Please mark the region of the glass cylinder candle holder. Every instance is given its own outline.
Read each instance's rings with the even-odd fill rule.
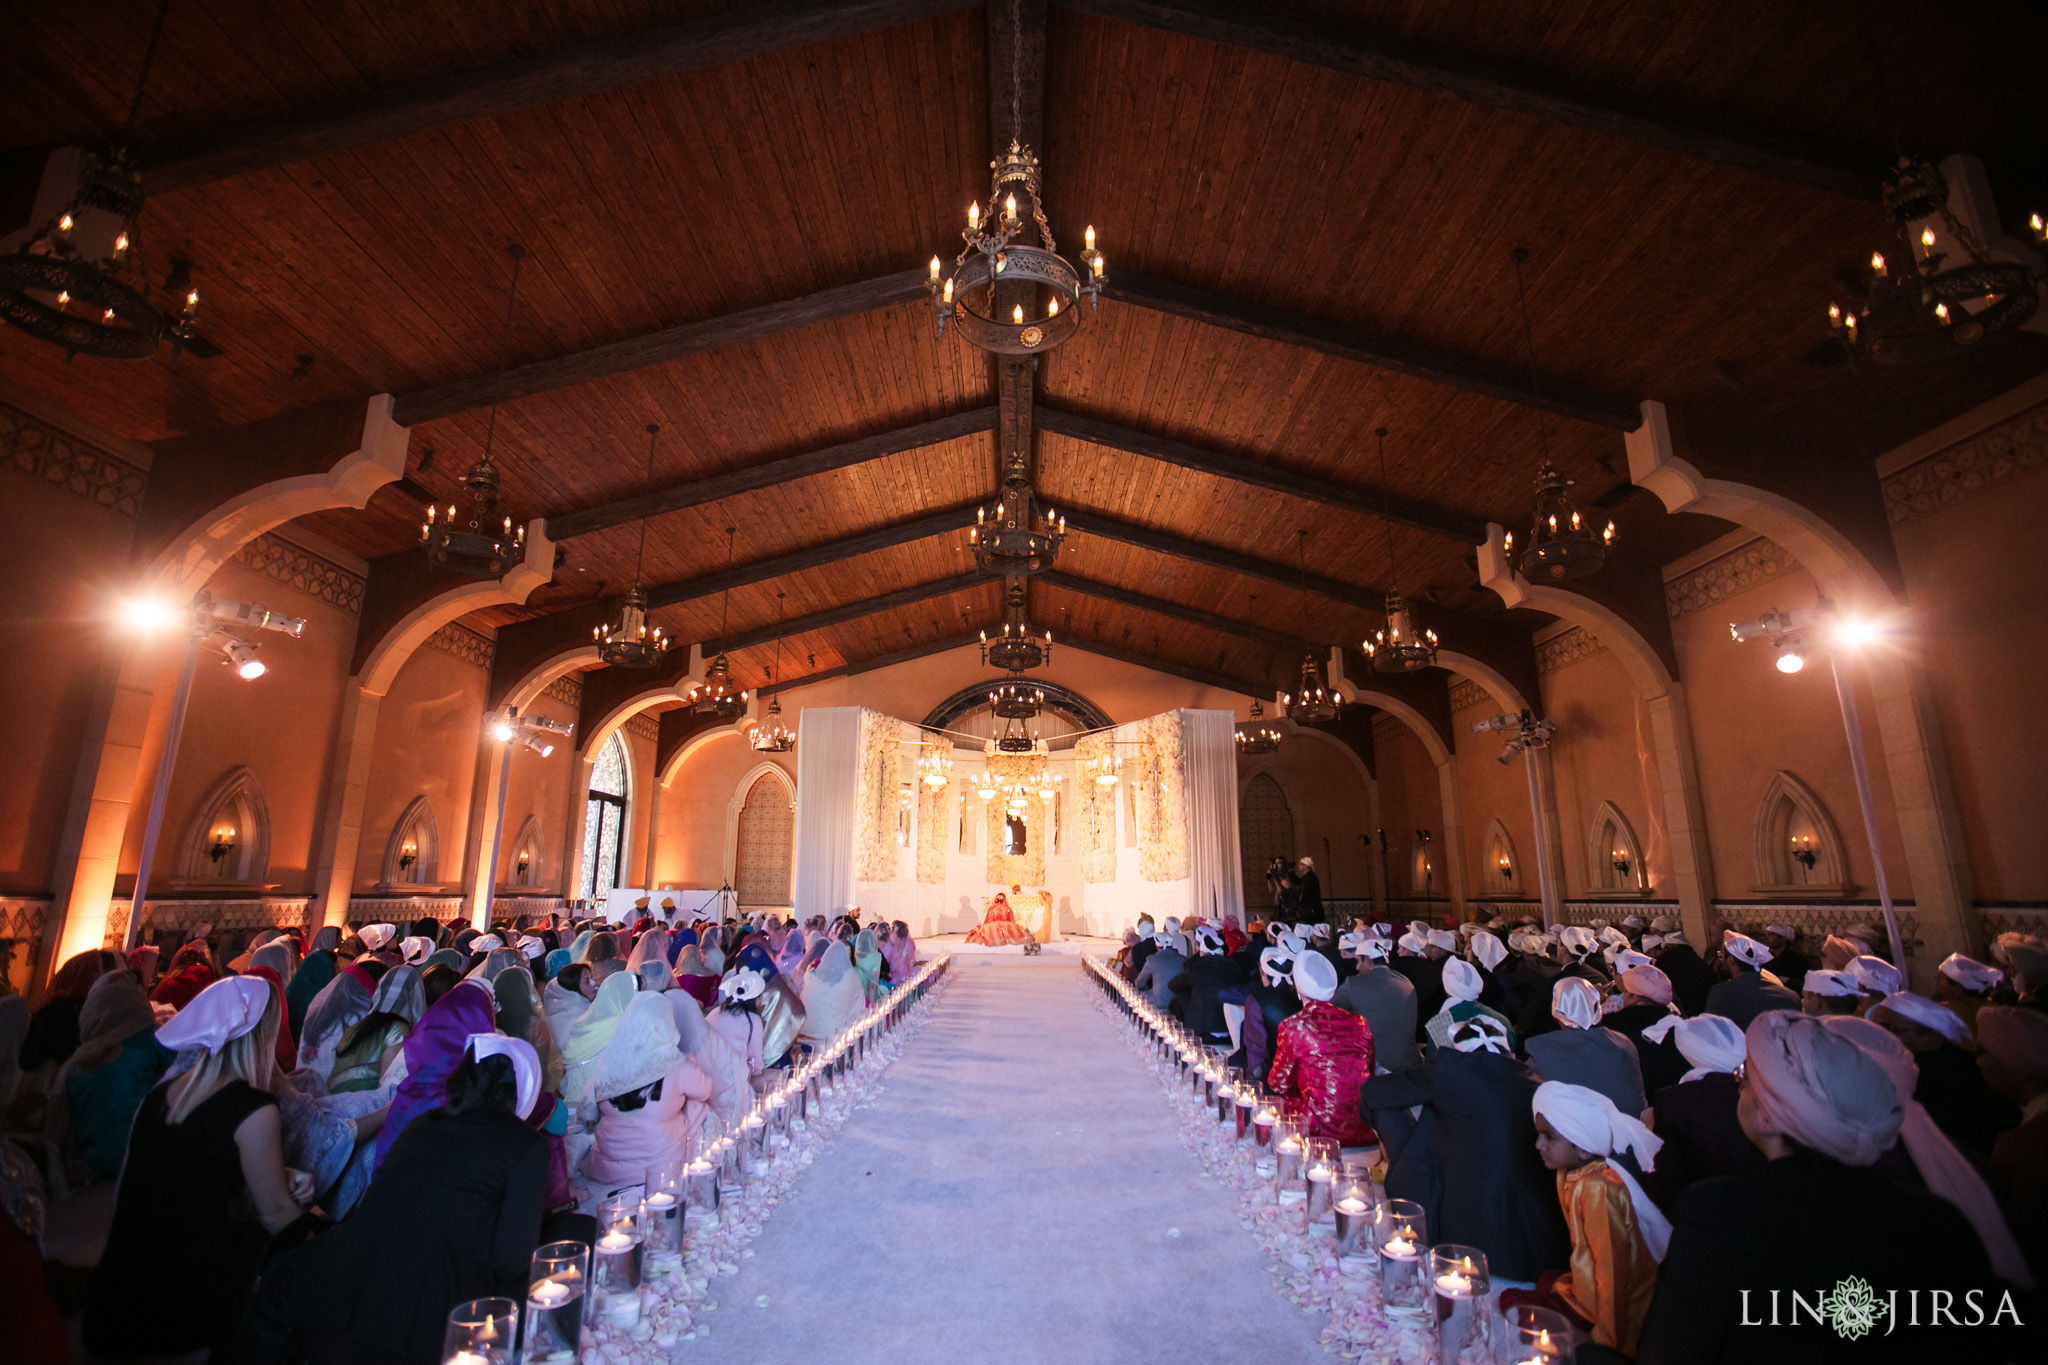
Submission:
[[[516,1358],[519,1312],[518,1304],[510,1298],[493,1297],[464,1302],[451,1309],[447,1317],[441,1359],[444,1365],[511,1365]]]
[[[1576,1326],[1560,1312],[1531,1305],[1504,1309],[1495,1324],[1494,1359],[1497,1365],[1568,1365],[1575,1357],[1581,1338]]]
[[[1441,1244],[1430,1248],[1428,1277],[1437,1332],[1437,1365],[1459,1365],[1470,1351],[1484,1359],[1490,1348],[1490,1330],[1494,1314],[1490,1306],[1490,1278],[1485,1254],[1477,1248],[1454,1244]]]
[[[1300,1131],[1301,1120],[1298,1113],[1284,1111],[1275,1121],[1273,1149],[1275,1162],[1274,1178],[1280,1204],[1285,1205],[1299,1202],[1305,1197],[1301,1161],[1304,1137]]]
[[[1252,1134],[1252,1119],[1256,1112],[1257,1100],[1255,1093],[1248,1083],[1240,1079],[1235,1083],[1233,1097],[1233,1109],[1235,1121],[1235,1135],[1239,1142],[1246,1142]]]
[[[1302,1158],[1307,1222],[1312,1225],[1333,1223],[1334,1219],[1334,1191],[1340,1172],[1338,1144],[1332,1138],[1310,1138],[1304,1140]]]
[[[741,1121],[739,1136],[749,1158],[758,1158],[764,1153],[767,1127],[767,1121],[762,1106],[758,1103]]]
[[[524,1313],[520,1357],[525,1365],[567,1365],[577,1359],[588,1286],[590,1248],[582,1242],[570,1241],[545,1244],[532,1254]]]
[[[1362,1258],[1376,1249],[1370,1234],[1375,1222],[1378,1203],[1369,1181],[1360,1178],[1350,1169],[1342,1169],[1332,1192],[1332,1210],[1337,1252],[1341,1262],[1344,1258]]]
[[[682,1166],[674,1163],[650,1165],[646,1171],[642,1203],[642,1224],[644,1232],[643,1263],[648,1275],[663,1274],[679,1268],[682,1263],[685,1201]]]
[[[719,1220],[720,1191],[719,1184],[721,1154],[715,1144],[703,1151],[683,1169],[685,1204],[693,1213],[694,1221],[705,1226],[716,1226]]]
[[[1253,1111],[1251,1118],[1252,1133],[1255,1146],[1261,1149],[1270,1149],[1273,1142],[1273,1132],[1279,1113],[1277,1105],[1268,1100],[1259,1103]]]
[[[608,1197],[598,1205],[598,1239],[593,1249],[592,1281],[596,1311],[612,1326],[629,1327],[637,1325],[640,1317],[644,1235],[638,1194],[621,1194]]]
[[[1427,1321],[1431,1311],[1431,1296],[1426,1284],[1426,1254],[1427,1230],[1422,1205],[1412,1200],[1392,1199],[1385,1201],[1376,1234],[1381,1273],[1382,1306],[1388,1317],[1410,1322]]]

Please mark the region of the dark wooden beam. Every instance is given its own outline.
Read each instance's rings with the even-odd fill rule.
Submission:
[[[800,677],[758,687],[755,691],[757,696],[768,696],[836,678],[852,676],[977,643],[979,633],[963,633],[907,648],[854,661]]]
[[[1056,647],[1076,649],[1128,664],[1179,677],[1211,687],[1249,697],[1270,697],[1273,689],[1233,675],[1161,657],[1144,651],[1070,634]]]
[[[998,408],[983,407],[776,459],[550,518],[546,526],[549,537],[558,543],[569,538],[749,492],[996,428]]]
[[[1067,8],[1146,27],[1273,54],[1308,64],[1429,92],[1479,106],[1510,111],[1865,201],[1878,198],[1883,157],[1803,144],[1802,140],[1671,110],[1534,73],[1518,72],[1410,39],[1368,32],[1318,19],[1299,18],[1231,0],[1059,0]]]
[[[1155,435],[1105,421],[1055,409],[1037,409],[1038,429],[1105,447],[1122,450],[1168,464],[1340,508],[1468,544],[1477,544],[1485,540],[1485,523],[1425,504],[1387,497],[1365,489],[1335,483],[1318,476]]]
[[[1038,575],[1033,579],[1037,585],[1071,592],[1192,624],[1236,638],[1256,640],[1297,653],[1326,653],[1328,645],[1269,628],[1051,569]]]
[[[1539,394],[1525,372],[1435,352],[1395,338],[1373,335],[1354,328],[1125,271],[1112,272],[1103,293],[1113,299],[1287,345],[1291,345],[1511,403],[1542,409],[1562,416],[1621,431],[1633,431],[1640,423],[1639,402],[1624,397],[1574,393],[1567,384],[1543,383]]]
[[[502,374],[483,374],[398,396],[394,404],[394,419],[408,426],[513,399],[594,381],[722,347],[757,340],[829,320],[851,316],[926,296],[924,269],[913,269],[676,327],[510,368]]]
[[[787,640],[811,631],[948,595],[992,584],[998,581],[978,572],[968,572],[947,578],[911,586],[732,635],[722,639],[706,641],[701,647],[706,656],[730,652],[782,639]]]
[[[968,0],[776,0],[727,13],[657,26],[379,90],[305,110],[288,111],[141,150],[146,190],[157,194],[418,133],[840,37],[890,27],[972,7]]]
[[[1248,577],[1259,578],[1294,590],[1306,585],[1307,590],[1351,606],[1377,611],[1385,596],[1384,589],[1339,581],[1310,571],[1304,575],[1300,569],[1144,527],[1091,512],[1064,507],[1059,511],[1070,529],[1166,555],[1219,568]]]
[[[651,607],[663,607],[836,562],[932,536],[965,529],[971,523],[974,509],[971,505],[921,515],[868,531],[693,579],[652,587],[648,594]]]

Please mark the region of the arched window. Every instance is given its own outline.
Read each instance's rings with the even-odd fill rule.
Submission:
[[[1597,894],[1638,895],[1648,887],[1640,844],[1627,819],[1612,802],[1603,802],[1590,825],[1589,864],[1589,884]]]
[[[596,901],[621,883],[625,862],[630,793],[625,750],[617,731],[604,744],[593,767],[586,806],[583,861],[579,892],[585,900]]]
[[[1240,847],[1246,907],[1261,907],[1261,913],[1272,906],[1272,895],[1266,881],[1266,869],[1275,856],[1291,862],[1295,846],[1292,816],[1283,791],[1270,774],[1257,773],[1245,783],[1239,797]]]
[[[1522,885],[1519,866],[1511,837],[1501,822],[1497,819],[1492,822],[1487,834],[1482,866],[1483,884],[1488,892],[1496,894],[1514,894]]]
[[[793,802],[787,782],[771,772],[761,772],[748,789],[737,823],[734,892],[739,906],[781,907],[790,905],[794,826]]]

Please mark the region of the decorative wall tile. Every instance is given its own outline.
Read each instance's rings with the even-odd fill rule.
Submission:
[[[426,642],[428,646],[486,671],[491,668],[494,656],[494,641],[458,623],[451,622],[438,629]]]
[[[1666,583],[1666,596],[1670,616],[1675,619],[1707,611],[1723,601],[1780,576],[1799,566],[1791,554],[1775,543],[1761,537]]]
[[[285,584],[347,612],[360,615],[366,584],[365,578],[346,568],[272,534],[265,533],[246,544],[233,556],[237,562],[275,581]]]
[[[1897,527],[1994,488],[2048,464],[2048,403],[2044,403],[1958,444],[1891,474],[1881,484],[1889,522]]]
[[[572,671],[557,678],[544,689],[544,695],[561,702],[572,709],[580,709],[583,687],[583,677],[581,671]]]
[[[1575,627],[1536,645],[1536,660],[1539,674],[1548,674],[1605,650],[1604,644],[1583,628]]]
[[[18,409],[0,403],[0,461],[25,474],[128,517],[136,517],[147,485],[147,471],[85,442]]]
[[[650,711],[641,711],[630,717],[621,728],[630,734],[651,744],[658,743],[659,733],[658,717]]]
[[[1375,718],[1372,731],[1375,748],[1393,743],[1401,736],[1409,732],[1405,722],[1392,715],[1383,713]]]
[[[1490,695],[1480,684],[1462,676],[1453,677],[1449,692],[1449,704],[1452,712],[1487,704],[1490,700]]]

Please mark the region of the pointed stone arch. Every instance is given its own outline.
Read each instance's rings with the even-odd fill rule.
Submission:
[[[387,842],[381,868],[380,890],[437,884],[442,843],[430,804],[423,794],[410,801],[393,826]]]
[[[1397,717],[1419,737],[1437,774],[1442,818],[1438,841],[1427,850],[1417,841],[1410,862],[1411,879],[1417,888],[1427,887],[1429,894],[1443,892],[1455,917],[1464,918],[1468,894],[1461,792],[1454,753],[1446,736],[1417,707],[1399,696],[1354,682],[1348,675],[1344,650],[1331,649],[1328,672],[1332,688],[1345,702],[1373,705]],[[1422,871],[1425,860],[1435,870],[1426,877]]]
[[[1489,894],[1505,896],[1519,894],[1523,889],[1521,867],[1512,836],[1500,819],[1496,818],[1490,822],[1483,844],[1481,862],[1482,885]]]
[[[1269,860],[1278,855],[1292,865],[1296,852],[1295,804],[1279,774],[1263,763],[1241,776],[1238,803],[1241,864],[1246,907],[1260,907],[1262,912],[1271,904],[1264,873]]]
[[[1641,843],[1627,817],[1610,799],[1601,803],[1588,826],[1588,885],[1595,893],[1610,895],[1642,895],[1647,887]]]
[[[795,844],[795,786],[788,772],[779,764],[763,760],[741,777],[728,804],[724,867],[726,883],[734,888],[735,903],[744,908],[782,908],[792,905]]]
[[[177,867],[178,880],[197,883],[262,884],[269,869],[271,828],[267,802],[252,772],[245,766],[235,766],[222,775],[195,806],[187,823]],[[233,833],[222,841],[230,846],[227,852],[215,858],[216,833]],[[137,888],[139,895],[147,895],[147,888]]]
[[[510,846],[505,880],[508,884],[518,886],[542,885],[542,826],[537,814],[528,814]]]
[[[1852,893],[1842,839],[1823,800],[1805,783],[1789,771],[1780,770],[1770,779],[1757,809],[1753,837],[1756,883],[1753,889],[1763,893],[1838,896]],[[1798,846],[1814,856],[1811,870],[1795,857],[1795,838],[1809,841]]]

